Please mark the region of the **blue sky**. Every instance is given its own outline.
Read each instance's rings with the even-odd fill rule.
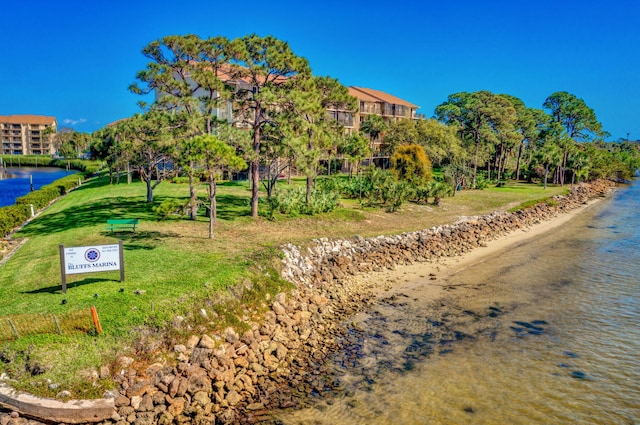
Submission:
[[[485,90],[518,96],[530,107],[541,108],[546,97],[557,91],[567,91],[584,100],[594,111],[613,141],[622,138],[640,139],[640,3],[635,0],[594,1],[590,0],[469,1],[393,0],[259,1],[223,2],[192,0],[171,1],[73,0],[8,1],[2,7],[0,71],[0,115],[28,113],[56,116],[60,126],[69,126],[84,132],[94,131],[113,121],[139,112],[138,97],[127,90],[147,61],[140,52],[147,43],[167,35],[192,33],[204,38],[220,34],[232,38],[249,34],[272,35],[288,42],[295,53],[308,59],[315,75],[330,75],[346,85],[369,87],[390,93],[421,106],[419,112],[431,118],[435,107],[455,92]]]

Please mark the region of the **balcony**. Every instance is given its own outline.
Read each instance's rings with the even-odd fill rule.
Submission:
[[[381,115],[382,111],[381,105],[373,103],[361,102],[360,107],[360,112],[366,114],[372,114]]]

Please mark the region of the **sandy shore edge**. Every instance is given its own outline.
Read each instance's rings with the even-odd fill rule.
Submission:
[[[419,286],[422,292],[429,291],[434,298],[442,294],[446,279],[467,268],[482,262],[515,245],[545,234],[561,226],[601,202],[609,198],[597,198],[591,200],[581,207],[565,212],[524,229],[516,230],[500,236],[493,240],[486,242],[485,246],[479,247],[453,257],[442,257],[432,261],[401,265],[397,265],[394,269],[377,272],[362,273],[352,277],[361,282],[366,282],[376,289],[379,297],[386,296]]]

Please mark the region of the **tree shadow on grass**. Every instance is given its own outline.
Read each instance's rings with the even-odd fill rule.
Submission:
[[[96,177],[85,180],[81,185],[74,188],[74,191],[79,191],[101,187],[110,185],[109,176],[99,176],[101,177]]]
[[[62,211],[55,213],[42,215],[34,220],[22,229],[20,233],[26,236],[46,235],[71,229],[94,226],[97,224],[104,224],[106,230],[106,223],[107,219],[114,218],[118,219],[123,218],[154,219],[152,205],[142,202],[138,199],[134,199],[126,197],[115,197],[111,198],[107,198],[77,206],[70,207]]]
[[[123,241],[123,248],[125,251],[146,250],[151,250],[155,248],[157,242],[167,238],[179,238],[183,237],[178,234],[171,232],[143,231],[138,231],[134,232],[130,231],[117,231],[113,232],[109,231],[105,231],[100,233],[107,237],[115,237]]]
[[[82,286],[96,283],[101,282],[121,282],[117,279],[97,278],[87,278],[73,282],[67,282],[67,290],[78,287]],[[51,286],[30,291],[23,291],[22,294],[38,294],[47,293],[51,294],[62,293],[62,288],[61,283],[57,285]]]
[[[229,195],[217,195],[216,199],[217,201],[217,209],[216,207],[217,217],[223,220],[231,221],[240,217],[246,217],[251,215],[250,206],[250,201],[245,196]]]

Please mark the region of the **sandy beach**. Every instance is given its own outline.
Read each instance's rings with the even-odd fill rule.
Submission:
[[[495,256],[505,250],[560,227],[604,199],[600,198],[589,201],[585,205],[526,228],[508,233],[488,242],[483,246],[454,257],[444,257],[428,262],[418,262],[408,265],[398,265],[392,270],[362,274],[353,278],[370,283],[373,288],[377,287],[379,290],[378,297],[387,297],[402,291],[419,289],[422,297],[436,299],[443,295],[448,284],[446,280],[470,266],[475,265]]]

